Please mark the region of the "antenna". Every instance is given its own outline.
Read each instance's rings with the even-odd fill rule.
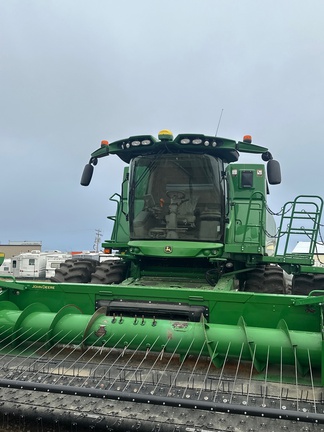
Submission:
[[[218,132],[220,124],[222,117],[222,116],[224,109],[222,108],[219,119],[215,135],[216,138],[218,133]]]

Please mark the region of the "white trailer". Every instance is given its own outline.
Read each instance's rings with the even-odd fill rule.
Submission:
[[[49,252],[46,257],[45,274],[45,279],[49,279],[55,275],[55,270],[60,267],[60,264],[65,261],[72,258],[72,255],[67,253],[63,253],[59,251],[52,251],[54,252]]]
[[[0,267],[0,276],[3,275],[12,275],[12,261],[9,257],[8,259],[4,259],[4,260],[1,266]]]
[[[72,255],[72,259],[91,259],[100,262],[100,263],[107,260],[119,260],[120,258],[115,256],[112,254],[105,254],[105,253],[101,251],[97,252],[93,251],[82,251],[84,252],[75,253]]]
[[[30,252],[22,253],[12,258],[12,272],[14,277],[19,278],[45,279],[46,252],[45,254],[37,250],[33,250]]]

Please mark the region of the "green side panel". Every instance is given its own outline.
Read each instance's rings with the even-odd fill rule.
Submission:
[[[263,219],[263,206],[262,202],[254,202],[250,201],[246,202],[235,203],[233,209],[235,220],[235,230],[233,231],[232,244],[226,243],[225,250],[227,252],[242,253],[252,253],[263,254],[264,250]]]
[[[225,252],[229,253],[264,254],[266,245],[266,210],[264,205],[266,192],[266,175],[264,165],[240,164],[231,164],[226,169],[229,191],[229,222],[226,228]]]
[[[16,282],[11,290],[9,287],[10,283],[0,280],[0,286],[3,290],[0,297],[0,304],[4,304],[7,308],[6,302],[10,302],[20,309],[24,309],[32,303],[41,303],[45,305],[53,312],[57,312],[66,305],[73,304],[85,314],[94,314],[96,302],[100,300],[118,300],[122,299],[127,301],[175,303],[206,306],[208,310],[208,319],[210,323],[229,325],[236,325],[242,316],[247,326],[266,328],[277,328],[280,321],[284,320],[290,330],[313,332],[320,332],[322,327],[322,307],[320,303],[315,303],[313,297],[308,297],[227,291],[219,290],[218,285],[214,287],[207,285],[203,288],[178,288],[162,286],[143,285],[142,280],[116,285],[105,285],[41,282]],[[219,284],[226,280],[225,285],[230,283],[229,277],[222,277]],[[17,286],[23,286],[23,290],[17,290]],[[310,305],[310,301],[299,301],[303,299],[313,300]]]
[[[0,252],[0,267],[2,264],[4,260],[5,256],[5,254],[4,253]]]

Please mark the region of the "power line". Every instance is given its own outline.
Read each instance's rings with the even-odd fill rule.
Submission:
[[[99,245],[101,245],[101,241],[102,233],[100,229],[96,229],[95,231],[96,235],[95,233],[95,238],[93,246],[94,251],[97,252],[99,251]]]

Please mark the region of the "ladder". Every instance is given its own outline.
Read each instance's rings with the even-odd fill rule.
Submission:
[[[319,231],[320,227],[320,223],[323,207],[323,198],[313,195],[299,195],[292,201],[287,202],[282,209],[282,214],[278,232],[278,239],[275,251],[275,257],[287,258],[294,257],[311,264],[312,263]],[[300,239],[307,239],[308,246],[306,251],[297,254],[290,251],[292,244],[302,240]]]

